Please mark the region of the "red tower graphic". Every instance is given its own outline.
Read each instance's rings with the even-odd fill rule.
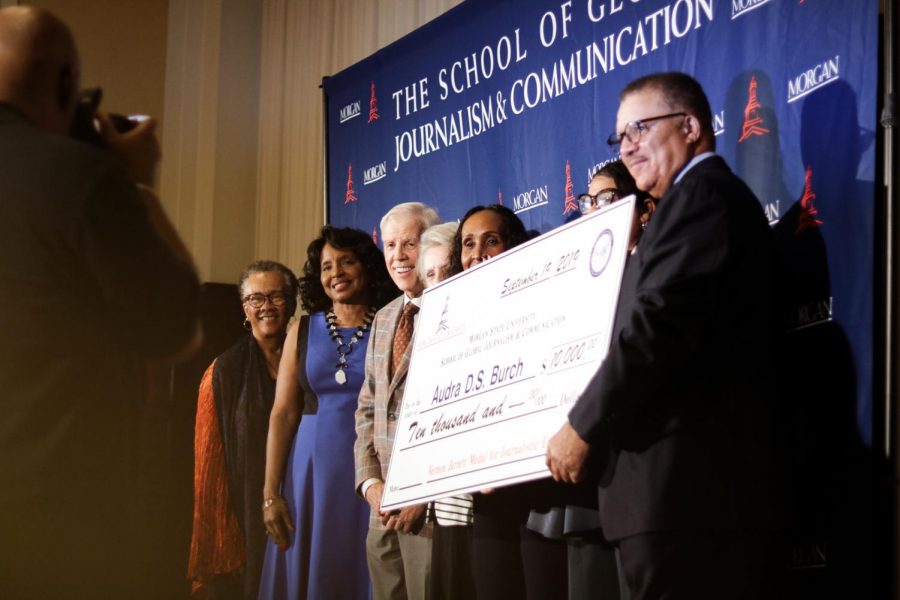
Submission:
[[[811,167],[807,165],[805,180],[804,192],[800,200],[801,211],[798,220],[798,224],[794,234],[798,234],[807,229],[817,227],[823,224],[823,221],[817,218],[818,211],[812,203],[816,196],[812,189],[811,183],[812,173]]]
[[[567,160],[565,170],[566,174],[565,195],[565,201],[563,215],[565,216],[571,212],[579,210],[574,193],[574,185],[572,180],[570,163]]]
[[[503,198],[502,189],[498,188],[498,204],[502,206],[503,204]]]
[[[377,228],[373,227],[372,234],[372,238],[373,242],[376,246],[377,248],[378,243],[378,239]]]
[[[371,94],[369,104],[369,112],[367,124],[371,122],[380,118],[377,106],[377,101],[375,91],[375,85],[373,80],[371,86]]]
[[[354,191],[353,187],[352,168],[352,164],[348,164],[348,171],[346,187],[345,198],[345,204],[357,201],[357,197]]]
[[[738,141],[740,143],[752,136],[756,135],[760,136],[769,133],[768,129],[762,127],[763,120],[758,111],[763,107],[758,101],[757,92],[758,85],[755,76],[751,76],[748,92],[749,98],[744,110],[744,120],[742,128],[742,134]]]

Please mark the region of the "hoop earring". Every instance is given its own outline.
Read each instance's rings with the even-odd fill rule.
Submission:
[[[243,322],[243,327],[248,331],[252,331],[252,326],[249,321],[249,319],[245,317],[244,321]]]

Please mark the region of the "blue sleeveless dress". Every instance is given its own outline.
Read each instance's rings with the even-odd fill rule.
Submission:
[[[355,471],[353,447],[356,438],[354,413],[364,376],[364,364],[369,332],[356,343],[347,357],[346,383],[340,386],[335,379],[335,366],[338,361],[337,344],[330,338],[324,313],[315,313],[309,316],[309,331],[305,364],[298,365],[318,398],[318,413],[302,415],[287,464],[283,492],[295,529],[289,548],[284,552],[268,539],[259,592],[259,599],[365,600],[371,597],[365,545],[370,510],[367,503],[354,493]],[[357,328],[339,329],[343,339],[348,342]]]

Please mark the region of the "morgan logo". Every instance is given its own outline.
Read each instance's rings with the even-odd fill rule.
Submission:
[[[444,307],[437,327],[435,333],[435,335],[448,331],[450,329],[449,324],[449,295],[445,299]]]
[[[792,80],[788,81],[788,98],[787,102],[791,103],[822,87],[839,79],[840,77],[840,55],[835,55],[834,57],[820,63],[798,75]]]
[[[807,166],[805,178],[804,192],[800,200],[800,205],[801,211],[798,220],[798,224],[794,233],[796,235],[807,229],[816,228],[823,224],[823,221],[817,218],[818,212],[813,203],[816,196],[812,189],[811,183],[812,173],[811,167]]]
[[[599,170],[608,164],[620,159],[618,155],[617,157],[608,159],[601,162],[595,164],[590,167],[587,172],[586,186],[588,186],[595,175]]]
[[[354,202],[358,199],[356,195],[353,187],[352,164],[349,164],[348,167],[346,187],[345,198],[344,204],[348,204]]]
[[[761,136],[769,133],[769,129],[763,127],[763,119],[759,113],[762,106],[758,101],[757,90],[758,85],[755,76],[752,76],[748,88],[748,101],[744,110],[744,119],[742,127],[742,133],[737,143],[740,143],[753,136]]]
[[[423,327],[422,335],[417,334],[415,341],[415,350],[428,347],[465,332],[465,324],[458,322],[451,318],[450,296],[448,294],[444,299],[443,309],[439,318],[433,329],[430,323]],[[454,362],[463,356],[462,352],[442,359],[442,366],[450,362]],[[431,296],[430,302],[438,303],[441,297],[437,293]],[[430,330],[434,332],[429,335],[426,332]]]
[[[806,328],[817,324],[829,322],[833,320],[833,297],[828,297],[804,304],[792,307],[788,312],[785,318],[786,331],[794,331]]]
[[[371,123],[376,120],[380,119],[380,115],[377,106],[377,101],[374,80],[371,83],[371,94],[369,104],[369,110],[368,119],[367,123]]]
[[[776,200],[773,202],[766,203],[763,208],[765,214],[770,226],[773,226],[779,222],[781,213],[780,204],[780,200]]]
[[[613,235],[611,230],[605,229],[597,238],[592,248],[588,263],[590,272],[593,277],[598,277],[604,272],[609,262],[612,255],[613,243]]]
[[[364,178],[363,185],[368,185],[384,178],[387,174],[386,160],[368,168],[364,172]]]
[[[340,123],[343,123],[361,115],[361,105],[360,101],[356,101],[341,108],[339,113]]]
[[[733,20],[772,1],[770,0],[731,0],[732,13],[731,18]]]
[[[523,212],[549,203],[549,191],[548,186],[544,185],[518,194],[513,198],[513,212],[518,213]]]
[[[574,194],[574,186],[572,178],[571,167],[569,161],[566,162],[565,171],[566,177],[563,215],[565,216],[571,212],[578,212],[578,207],[575,195]]]
[[[719,136],[725,132],[725,110],[719,112],[712,115],[713,119],[713,131],[715,136]]]

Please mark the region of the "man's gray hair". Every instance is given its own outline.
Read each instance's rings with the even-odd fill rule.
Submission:
[[[391,220],[404,217],[417,219],[421,224],[421,232],[439,223],[440,219],[438,212],[434,208],[419,202],[406,202],[394,206],[382,217],[379,228],[383,231],[387,223]]]

